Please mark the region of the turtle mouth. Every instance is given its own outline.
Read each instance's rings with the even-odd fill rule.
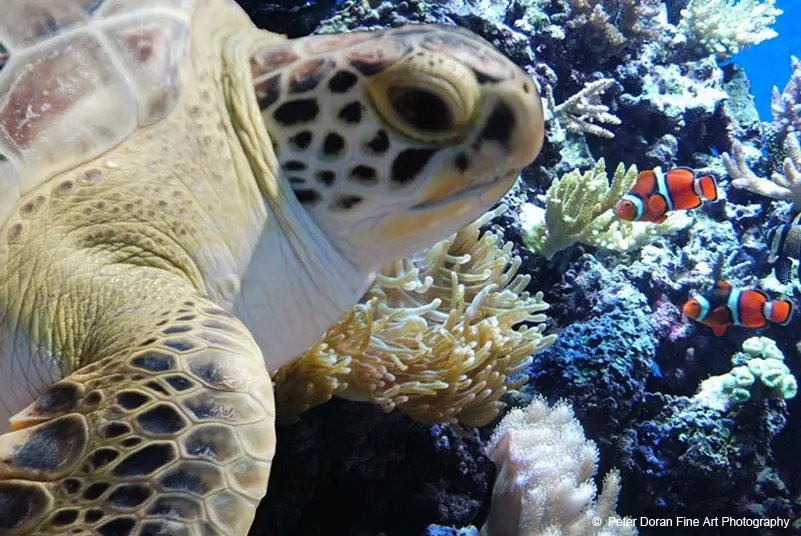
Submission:
[[[514,170],[507,173],[500,175],[494,177],[492,181],[467,188],[454,195],[443,198],[433,201],[429,201],[417,204],[410,208],[414,211],[424,211],[443,207],[455,203],[459,203],[469,199],[475,199],[478,204],[484,204],[488,207],[499,200],[515,183],[519,175],[520,170]]]

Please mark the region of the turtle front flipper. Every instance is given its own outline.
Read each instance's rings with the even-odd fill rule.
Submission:
[[[192,297],[152,320],[154,331],[142,330],[143,340],[83,368],[55,384],[26,409],[11,419],[15,431],[0,437],[0,535],[156,535],[246,535],[259,501],[265,493],[275,444],[273,388],[261,354],[248,331],[236,318],[205,300]],[[120,326],[133,325],[122,317]]]

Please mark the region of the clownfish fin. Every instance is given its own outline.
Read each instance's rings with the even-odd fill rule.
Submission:
[[[659,217],[664,218],[667,210],[667,203],[664,197],[660,194],[654,194],[649,197],[648,202],[648,210],[652,215],[652,221],[656,221]]]
[[[727,326],[716,326],[712,327],[713,334],[719,337],[724,335],[725,334],[727,330]]]
[[[714,201],[718,199],[717,185],[715,179],[711,176],[704,176],[696,179],[696,190],[699,195],[709,201]]]
[[[781,257],[777,262],[774,268],[775,273],[776,277],[781,283],[786,285],[790,282],[791,278],[791,274],[792,262],[789,257]]]
[[[653,219],[653,223],[659,224],[663,223],[667,218],[667,215],[661,215],[663,216],[656,217]]]
[[[635,184],[647,180],[655,180],[655,174],[654,170],[643,170],[638,173],[636,179]]]
[[[793,310],[793,306],[791,302],[786,300],[775,300],[766,303],[764,313],[767,319],[773,322],[781,325],[785,325],[789,324],[792,318]]]
[[[723,280],[719,280],[715,282],[714,290],[719,291],[728,291],[732,289],[732,285],[729,283]]]
[[[719,325],[728,325],[732,323],[732,316],[731,312],[728,307],[724,306],[715,307],[709,314],[708,318],[714,322]]]

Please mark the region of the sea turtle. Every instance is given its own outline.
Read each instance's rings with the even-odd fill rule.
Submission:
[[[0,535],[244,535],[267,486],[275,440],[270,372],[302,352],[361,297],[381,264],[414,252],[458,230],[499,200],[544,142],[542,108],[533,80],[490,45],[466,30],[437,26],[408,26],[389,30],[289,39],[256,28],[238,5],[230,0],[0,0],[0,297],[0,486]]]

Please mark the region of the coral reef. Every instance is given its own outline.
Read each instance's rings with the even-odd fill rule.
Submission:
[[[730,414],[691,398],[656,394],[648,394],[636,424],[622,434],[612,463],[619,467],[624,482],[618,510],[655,518],[679,516],[698,518],[720,516],[792,519],[796,517],[790,500],[777,500],[782,495],[769,492],[787,488],[778,475],[770,476],[773,459],[773,442],[786,423],[786,412],[781,406],[765,403],[744,406],[736,413]],[[698,528],[693,534],[716,534],[716,528]],[[767,478],[773,480],[774,489],[760,482]],[[627,484],[637,480],[636,487]]]

